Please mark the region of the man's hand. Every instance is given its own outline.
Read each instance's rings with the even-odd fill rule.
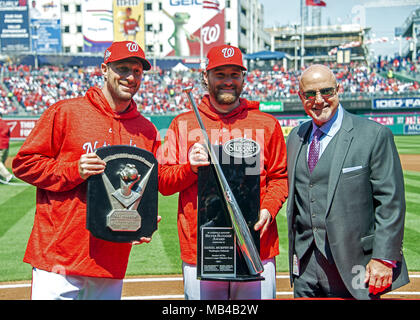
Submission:
[[[93,175],[100,174],[104,172],[106,164],[96,153],[86,153],[88,154],[83,154],[80,158],[78,162],[78,167],[79,173],[82,179],[86,180],[89,177]]]
[[[199,172],[198,171],[198,167],[202,166],[206,166],[210,164],[209,160],[208,159],[208,154],[206,150],[202,144],[196,143],[191,147],[188,157],[192,171],[195,173]]]
[[[255,225],[254,228],[255,231],[261,230],[260,235],[261,238],[268,228],[269,224],[270,224],[272,219],[271,215],[267,209],[263,209],[260,211],[259,220]]]
[[[387,288],[392,284],[392,280],[393,270],[392,266],[389,266],[380,260],[371,259],[369,263],[367,264],[365,278],[364,282],[369,284],[369,292],[375,295],[381,292]]]
[[[132,241],[132,245],[136,245],[144,243],[150,243],[152,239],[151,237],[141,237],[139,241]],[[161,220],[161,216],[158,216],[157,219],[158,224]]]

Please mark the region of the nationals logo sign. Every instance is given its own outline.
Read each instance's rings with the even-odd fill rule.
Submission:
[[[162,45],[162,56],[192,57],[205,57],[211,47],[225,44],[225,0],[159,0],[162,4],[163,19],[162,20],[162,29],[159,33],[159,41]]]
[[[206,26],[202,28],[202,36],[203,42],[207,45],[211,44],[218,41],[220,36],[220,28],[219,24],[216,24],[212,26]]]

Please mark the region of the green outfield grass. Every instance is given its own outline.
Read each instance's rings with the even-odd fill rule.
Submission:
[[[420,154],[420,135],[415,135],[413,136],[395,136],[395,142],[399,153],[402,154]]]
[[[31,186],[14,186],[0,185],[0,281],[27,280],[31,279],[31,266],[22,262],[27,241],[31,231],[35,212],[34,206],[35,202],[35,188]],[[159,213],[162,217],[158,230],[153,236],[152,243],[139,245],[133,247],[126,275],[165,274],[181,274],[181,265],[176,221],[177,205],[177,195],[166,197],[159,195]],[[420,271],[420,214],[420,172],[404,171],[407,207],[404,242],[404,252],[407,262],[410,271]],[[277,219],[280,241],[280,254],[277,258],[277,272],[288,271],[287,250],[287,231],[285,211],[285,205],[278,214]],[[400,153],[411,154],[420,154],[420,136],[396,136],[395,140]],[[10,155],[15,155],[20,146],[21,142],[11,142]]]

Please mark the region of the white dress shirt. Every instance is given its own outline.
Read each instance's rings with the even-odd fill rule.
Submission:
[[[309,140],[309,144],[312,142],[314,133],[318,128],[322,131],[323,135],[320,138],[320,146],[319,159],[324,151],[327,147],[330,142],[341,127],[343,116],[343,109],[341,105],[339,105],[336,112],[332,118],[320,127],[319,128],[312,120],[312,131]],[[309,148],[308,146],[307,155],[307,159],[309,152]]]

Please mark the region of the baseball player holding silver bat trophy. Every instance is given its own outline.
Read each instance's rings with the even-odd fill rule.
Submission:
[[[191,87],[185,90],[195,111],[178,115],[172,122],[167,133],[160,162],[162,166],[159,178],[160,192],[166,196],[179,192],[178,223],[178,231],[183,269],[185,299],[272,299],[276,298],[275,258],[279,253],[279,242],[275,217],[288,196],[285,142],[279,122],[272,116],[259,111],[259,102],[249,101],[240,97],[245,83],[246,69],[243,63],[241,50],[228,44],[211,48],[207,56],[208,64],[202,75],[203,84],[208,93],[202,97],[200,104],[196,106]],[[264,280],[256,281],[204,280],[197,276],[197,246],[198,234],[197,221],[199,167],[213,167],[223,198],[223,202],[234,232],[237,246],[251,275],[257,275]],[[224,148],[236,141],[246,141],[247,145],[255,147],[259,152],[259,185],[255,186],[259,189],[258,217],[252,225],[242,217],[240,206],[243,202],[236,201],[212,147],[216,145]],[[259,249],[253,242],[250,233],[259,233]]]

